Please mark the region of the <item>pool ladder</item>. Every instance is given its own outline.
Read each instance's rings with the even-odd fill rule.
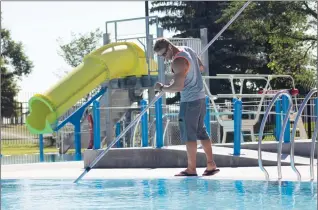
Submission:
[[[289,102],[288,110],[284,119],[282,129],[279,138],[278,150],[277,155],[278,179],[280,180],[282,179],[281,166],[282,141],[285,131],[286,125],[287,127],[288,115],[290,114],[293,104],[291,96],[287,90],[280,91],[274,96],[266,110],[263,118],[261,123],[258,142],[258,160],[259,166],[264,173],[267,181],[269,180],[269,175],[267,171],[264,167],[262,163],[262,155],[261,151],[262,139],[266,121],[272,108],[276,101],[280,96],[284,95],[288,98]],[[294,140],[296,132],[296,126],[307,103],[309,101],[313,94],[317,93],[317,89],[312,89],[307,95],[301,105],[299,109],[295,119],[291,137],[291,143],[290,141],[291,146],[290,153],[291,162],[291,166],[293,170],[296,174],[299,181],[301,180],[301,176],[299,172],[295,166],[294,159]],[[311,147],[310,160],[310,177],[311,181],[314,180],[314,163],[315,141],[318,135],[318,118],[317,116],[314,133],[312,137]]]
[[[294,159],[294,142],[296,131],[296,126],[306,105],[311,98],[316,92],[317,94],[317,89],[315,88],[316,89],[312,89],[306,96],[299,109],[295,119],[294,124],[292,131],[291,138],[291,149],[290,153],[291,159],[291,166],[294,171],[297,175],[298,180],[301,180],[301,176],[299,172],[295,166]],[[314,158],[315,146],[315,142],[317,138],[318,132],[318,116],[315,122],[315,126],[314,133],[312,137],[311,147],[310,158],[310,179],[311,181],[314,180]]]

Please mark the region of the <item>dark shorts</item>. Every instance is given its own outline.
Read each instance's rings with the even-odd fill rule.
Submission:
[[[205,140],[209,140],[209,136],[206,130],[205,123],[204,125],[204,120],[206,112],[206,107],[205,98],[201,99],[189,102],[180,102],[179,125],[181,139],[183,142],[190,141]]]

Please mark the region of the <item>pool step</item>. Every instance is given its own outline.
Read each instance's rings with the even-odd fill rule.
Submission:
[[[187,159],[186,150],[184,145],[178,146],[170,146],[162,149],[150,148],[116,148],[112,149],[96,164],[94,168],[162,168],[187,167]],[[258,166],[258,151],[242,149],[241,152],[241,156],[232,156],[233,149],[224,147],[213,147],[214,157],[218,167],[247,167]],[[276,153],[264,152],[262,153],[263,159],[263,166],[277,166],[277,157]],[[104,150],[84,150],[84,167],[86,167]],[[198,149],[197,160],[197,167],[206,167],[206,158],[203,149]],[[295,156],[295,165],[309,165],[309,158],[306,158]],[[290,160],[288,155],[282,155],[282,166],[290,166]]]

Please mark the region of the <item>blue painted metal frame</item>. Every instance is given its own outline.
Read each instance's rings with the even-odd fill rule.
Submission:
[[[81,118],[86,108],[98,98],[104,94],[106,92],[107,88],[108,87],[105,87],[103,88],[89,100],[82,105],[81,107],[68,117],[56,127],[55,131],[59,130],[60,129],[66,125],[66,123],[70,122],[71,123],[74,125],[74,123],[77,119],[78,121],[78,115]]]
[[[242,122],[242,101],[238,99],[234,99],[236,100],[233,100],[234,104],[234,150],[233,155],[238,156],[240,155],[241,145],[241,138],[242,130],[241,132]]]
[[[40,156],[40,162],[43,162],[44,160],[44,141],[43,134],[40,134],[39,137],[39,142]]]
[[[289,101],[287,96],[283,95],[282,98],[282,107],[283,115],[283,119],[284,121],[286,117],[289,118],[289,115],[285,115],[287,114],[288,107],[289,105]],[[288,119],[284,135],[284,143],[289,143],[290,141],[290,120]]]
[[[100,127],[100,104],[96,99],[93,103],[93,116],[94,122],[93,126],[94,136],[94,149],[99,149],[101,148],[101,144]]]
[[[162,148],[163,146],[163,128],[162,111],[162,96],[155,104],[156,122],[156,147],[158,148]]]
[[[275,103],[275,114],[276,112],[275,117],[275,135],[276,141],[279,141],[279,138],[281,130],[282,125],[281,112],[281,101],[282,100],[278,99],[277,100]]]
[[[206,108],[205,121],[205,126],[208,134],[210,137],[211,133],[210,118],[211,117],[210,115],[210,111],[209,107],[210,103],[210,100],[208,96],[206,96],[206,102],[205,100],[206,104]]]
[[[141,128],[142,138],[142,147],[148,147],[148,116],[147,112],[142,116],[141,120],[141,124],[142,130]],[[141,113],[147,106],[147,101],[143,100],[141,100]]]
[[[116,133],[116,137],[118,137],[120,135],[121,131],[121,124],[122,123],[118,122],[116,124],[116,131],[115,129]],[[121,141],[117,141],[116,146],[118,148],[120,148],[121,147],[120,142]]]
[[[315,114],[317,118],[318,116],[318,98],[316,98],[315,101]]]
[[[74,131],[75,129],[75,154],[79,156],[81,155],[81,131],[80,122],[82,115],[83,117],[84,112],[88,106],[105,93],[107,89],[107,87],[103,87],[99,92],[92,97],[91,98],[91,99],[86,102],[79,108],[68,117],[55,128],[54,130],[57,131],[63,127],[69,122],[73,124],[75,128]]]

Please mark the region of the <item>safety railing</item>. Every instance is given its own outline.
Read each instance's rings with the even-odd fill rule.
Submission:
[[[280,96],[286,96],[289,101],[288,108],[284,118],[282,127],[282,131],[280,134],[278,146],[277,157],[278,177],[279,181],[282,178],[281,165],[282,142],[282,140],[284,136],[289,117],[287,116],[289,115],[292,108],[293,102],[291,96],[287,90],[283,90],[281,91],[280,91],[274,96],[266,110],[263,118],[261,124],[259,133],[258,146],[258,160],[259,166],[264,173],[267,181],[268,179],[269,181],[269,175],[267,171],[264,167],[262,161],[262,154],[261,147],[262,143],[263,133],[265,127],[266,121],[269,115],[269,113],[276,101]]]
[[[294,124],[292,131],[291,138],[291,145],[290,156],[291,166],[294,172],[296,173],[298,180],[301,180],[301,175],[295,166],[294,157],[295,139],[297,124],[304,110],[306,105],[311,98],[316,92],[317,94],[317,89],[312,89],[307,95],[303,101],[300,107],[295,119]],[[317,120],[316,122],[316,127],[314,131],[314,135],[312,137],[311,147],[310,164],[310,168],[311,180],[313,180],[314,179],[313,164],[314,155],[315,141],[316,140],[318,131],[317,130]]]
[[[318,116],[316,120],[315,123],[316,123],[315,126],[314,133],[312,137],[311,147],[310,160],[310,178],[312,182],[314,179],[314,161],[315,145],[315,141],[317,140],[318,134]],[[316,114],[318,115],[318,113]]]

